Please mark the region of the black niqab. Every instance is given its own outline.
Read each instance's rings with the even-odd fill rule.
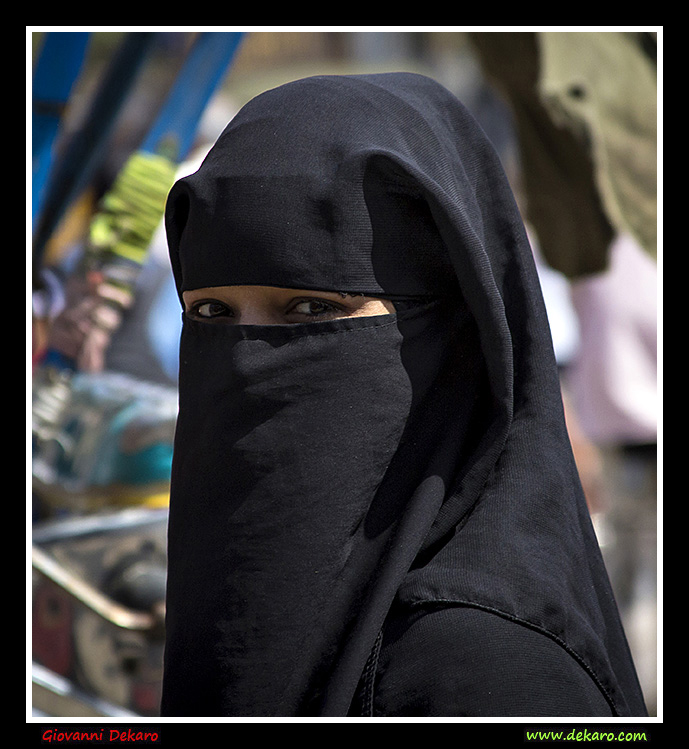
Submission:
[[[165,217],[178,291],[234,284],[324,290],[411,300],[394,314],[293,325],[214,325],[185,317],[181,344],[180,405],[170,504],[167,630],[163,716],[343,716],[351,714],[391,612],[418,612],[433,607],[461,607],[484,611],[543,635],[574,658],[604,697],[612,715],[645,715],[636,677],[576,471],[565,426],[556,366],[536,270],[520,216],[496,153],[472,117],[450,93],[429,78],[411,74],[314,77],[282,86],[252,99],[229,124],[198,171],[174,185]]]

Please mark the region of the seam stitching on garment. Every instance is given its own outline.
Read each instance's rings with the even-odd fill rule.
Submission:
[[[374,698],[375,678],[382,641],[383,630],[382,627],[377,636],[370,654],[364,669],[364,692],[362,700],[362,708],[361,712],[362,716],[369,717],[373,717],[373,704]]]
[[[548,637],[554,641],[576,660],[594,682],[603,695],[617,718],[619,715],[615,703],[592,669],[580,655],[557,635],[542,626],[503,611],[497,608],[458,599],[433,598],[427,600],[414,602],[410,604],[413,608],[436,604],[449,604],[482,610],[499,616],[513,622],[523,625]]]

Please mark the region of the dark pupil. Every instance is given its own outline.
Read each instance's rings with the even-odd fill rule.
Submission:
[[[207,316],[212,317],[216,316],[221,315],[227,312],[227,309],[225,305],[219,302],[207,302],[206,305],[207,312]]]

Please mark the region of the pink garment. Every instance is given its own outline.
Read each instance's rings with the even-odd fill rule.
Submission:
[[[567,379],[567,385],[583,430],[589,439],[599,444],[633,444],[654,442],[657,438],[658,399],[657,378],[657,265],[629,236],[621,236],[612,244],[610,266],[607,272],[571,283],[571,298],[578,317],[580,332],[579,350],[573,360]]]

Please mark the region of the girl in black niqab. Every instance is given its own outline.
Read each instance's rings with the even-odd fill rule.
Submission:
[[[168,716],[645,716],[644,704],[570,450],[549,330],[531,250],[506,178],[492,147],[465,108],[438,83],[416,74],[311,77],[265,92],[247,104],[228,125],[198,171],[174,185],[165,213],[172,263],[181,299],[186,299],[180,358],[180,405],[170,499],[167,634],[162,714]],[[323,313],[327,299],[386,301],[374,314],[329,313],[247,325],[220,295],[226,289],[295,291],[295,309]]]

